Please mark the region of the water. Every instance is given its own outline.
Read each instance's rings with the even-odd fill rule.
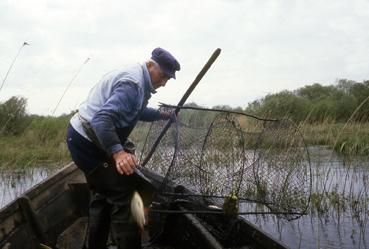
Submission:
[[[337,193],[348,198],[341,209],[334,208],[329,201],[324,202],[325,211],[319,214],[314,206],[307,215],[296,220],[290,221],[279,219],[273,215],[266,215],[262,216],[248,215],[246,218],[277,239],[282,241],[292,248],[369,248],[369,173],[369,160],[365,159],[350,161],[345,160],[334,154],[332,151],[320,147],[318,148],[310,148],[313,176],[313,192],[320,194],[324,192],[329,193]],[[23,193],[28,189],[46,178],[56,172],[58,168],[54,167],[40,167],[36,168],[19,170],[14,171],[9,169],[0,171],[0,206],[3,207],[12,200]],[[357,199],[357,205],[352,201]]]
[[[10,169],[8,168],[4,169],[0,169],[0,208],[4,207],[13,200],[14,200],[21,195],[26,191],[32,187],[48,177],[57,171],[59,169],[56,167],[33,167],[35,168],[19,169]]]
[[[275,215],[255,216],[248,215],[246,218],[259,227],[270,234],[275,238],[282,241],[292,248],[369,248],[369,226],[368,222],[369,216],[369,165],[368,160],[355,160],[349,162],[335,155],[332,151],[321,148],[310,148],[312,167],[312,171],[314,175],[313,182],[313,193],[336,193],[347,198],[344,205],[340,208],[334,208],[327,197],[323,205],[324,211],[320,213],[317,212],[316,208],[313,204],[308,214],[296,220],[290,221],[279,219]]]

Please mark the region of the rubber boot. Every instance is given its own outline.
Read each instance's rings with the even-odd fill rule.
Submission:
[[[93,194],[90,204],[89,211],[89,215],[88,248],[91,249],[106,249],[106,246],[109,234],[110,228],[110,216],[112,205],[108,203],[104,197],[98,194]]]
[[[130,216],[130,208],[128,205],[120,206],[114,205],[111,215],[111,221],[112,233],[118,248],[119,249],[142,249],[141,242],[141,235],[138,227],[136,223],[134,223]]]

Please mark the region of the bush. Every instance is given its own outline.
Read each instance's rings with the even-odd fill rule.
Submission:
[[[304,119],[309,112],[308,103],[302,98],[289,91],[285,91],[275,94],[270,94],[265,97],[261,100],[255,101],[249,105],[246,109],[246,111],[261,117],[270,118],[290,118],[296,121]]]
[[[311,85],[305,86],[294,91],[284,91],[274,94],[270,94],[261,99],[248,104],[246,111],[260,116],[278,118],[288,117],[295,121],[321,122],[327,119],[339,122],[344,122],[350,119],[356,122],[369,122],[369,81],[364,81],[361,83],[344,79],[340,79],[337,85],[322,86],[318,83]]]
[[[22,97],[16,97],[14,96],[9,99],[3,103],[0,103],[0,134],[10,135],[8,134],[16,135],[21,134],[28,125],[30,121],[26,114],[26,108],[27,100]]]

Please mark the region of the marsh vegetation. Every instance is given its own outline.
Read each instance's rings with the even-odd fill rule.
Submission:
[[[369,81],[357,82],[341,79],[336,85],[326,86],[316,84],[293,91],[287,91],[269,95],[248,105],[245,109],[232,108],[237,111],[244,111],[258,116],[270,118],[283,118],[294,121],[303,136],[311,157],[313,182],[308,214],[295,221],[287,221],[274,215],[247,216],[247,218],[293,248],[368,248],[369,186],[369,105],[368,101],[369,91]],[[0,103],[0,145],[1,191],[0,204],[3,206],[71,160],[65,143],[66,129],[73,112],[59,117],[31,115],[26,112],[27,101],[21,97],[13,97]],[[245,130],[248,138],[245,142],[249,155],[256,146],[262,127],[251,120],[243,119],[238,121]],[[188,110],[180,114],[183,122],[199,127],[204,126],[215,117],[213,113],[198,116],[195,111]],[[275,153],[286,145],[280,139],[265,134],[264,144]],[[214,131],[214,136],[218,150],[231,150],[240,145],[240,141],[234,141],[231,145]],[[245,189],[245,194],[261,199],[266,197],[267,185],[259,184],[259,189]],[[134,131],[131,137],[139,147],[143,145],[142,134],[146,134],[148,128],[143,126]],[[223,160],[210,153],[204,159],[208,159],[208,165],[215,165]],[[242,206],[246,210],[262,210],[266,207],[258,205]],[[172,151],[168,150],[158,159],[158,163],[164,158],[170,159]],[[191,142],[183,137],[184,149],[191,149]],[[216,106],[217,109],[233,109],[227,106]],[[197,136],[202,132],[198,130],[193,136]]]

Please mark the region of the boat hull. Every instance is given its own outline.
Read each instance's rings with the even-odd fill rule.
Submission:
[[[90,194],[82,172],[72,163],[62,169],[53,176],[38,184],[5,207],[0,212],[0,248],[23,248],[27,249],[40,248],[40,244],[44,244],[52,248],[81,248],[85,239],[88,217],[88,206]],[[184,203],[170,203],[160,207],[164,212],[150,212],[150,220],[143,237],[145,241],[143,243],[149,248],[148,242],[152,244],[153,248],[282,248],[287,247],[241,217],[229,217],[219,214],[196,214],[190,213],[199,208],[203,204],[188,201]],[[168,196],[154,195],[162,183],[163,177],[147,169],[140,169],[146,179],[142,179],[142,189],[139,190],[147,204],[153,200],[160,203],[168,203]],[[171,190],[176,191],[177,187],[174,183]],[[165,210],[178,211],[171,213],[166,213]],[[158,209],[156,205],[152,209]]]

